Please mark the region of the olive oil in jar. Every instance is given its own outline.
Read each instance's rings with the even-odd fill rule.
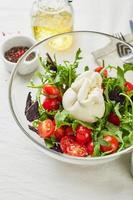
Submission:
[[[42,12],[38,12],[36,16],[34,17],[33,18],[33,22],[32,29],[34,37],[37,41],[40,41],[48,37],[61,33],[68,32],[72,31],[73,27],[72,19],[72,15],[66,11],[63,11],[59,13],[52,13]]]
[[[67,0],[38,0],[35,5],[36,7],[37,8],[32,11],[34,11],[32,14],[32,29],[33,35],[36,40],[36,41],[40,41],[54,35],[62,33],[69,32],[73,30],[73,14],[72,9]],[[51,47],[59,50],[63,50],[69,47],[72,42],[72,38],[69,36],[64,35],[66,36],[62,36],[57,40],[53,39],[50,43],[50,45]]]

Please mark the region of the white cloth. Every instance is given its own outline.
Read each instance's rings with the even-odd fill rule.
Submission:
[[[33,145],[22,133],[12,118],[8,103],[8,94],[7,96],[9,74],[5,70],[0,59],[0,200],[79,200],[83,199],[86,200],[90,199],[99,200],[133,200],[133,181],[130,175],[130,159],[128,155],[126,155],[120,159],[103,165],[87,167],[82,168],[78,166],[64,164],[49,158],[33,146]],[[73,4],[75,13],[75,30],[93,30],[107,32],[111,33],[116,32],[122,32],[127,33],[130,31],[128,21],[129,19],[133,18],[133,0],[73,0]],[[19,30],[26,34],[31,34],[30,23],[30,11],[32,0],[22,0],[24,1],[16,0],[0,0],[0,31],[11,32],[15,32]]]
[[[119,56],[117,50],[117,46],[116,48],[117,41],[112,38],[108,44],[104,47],[93,52],[92,53],[94,57],[94,58],[98,65],[102,65],[103,59],[105,63],[105,65],[118,65],[122,66],[123,65],[123,61],[122,60]],[[133,44],[133,35],[131,34],[127,34],[125,35],[124,36],[124,37],[126,41],[127,42],[131,44]]]

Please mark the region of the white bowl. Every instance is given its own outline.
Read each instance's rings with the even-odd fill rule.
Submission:
[[[8,37],[8,38],[4,40],[1,46],[1,56],[6,69],[9,72],[13,71],[12,70],[16,65],[16,63],[11,62],[6,59],[4,55],[6,51],[7,51],[13,47],[18,46],[26,46],[30,48],[34,45],[35,45],[35,40],[33,38],[26,36],[22,35],[18,35],[16,36]],[[37,57],[35,54],[35,57],[31,60],[24,63],[23,64],[23,65],[19,67],[19,71],[18,72],[23,75],[29,74],[30,73],[34,71],[37,67],[38,66],[37,61]]]

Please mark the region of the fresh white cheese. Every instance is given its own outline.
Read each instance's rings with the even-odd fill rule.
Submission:
[[[64,93],[63,98],[63,106],[65,110],[69,111],[72,116],[76,119],[92,123],[97,121],[97,118],[102,118],[104,114],[105,110],[105,105],[103,95],[103,91],[101,87],[102,85],[102,78],[100,74],[96,72],[92,71],[86,71],[76,78],[76,79],[72,84],[70,88]]]

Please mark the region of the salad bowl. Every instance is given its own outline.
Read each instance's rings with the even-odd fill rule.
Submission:
[[[123,66],[122,60],[116,52],[116,58],[111,60],[111,62],[106,60],[105,64],[103,60],[98,59],[94,56],[96,51],[99,51],[99,58],[100,56],[100,50],[107,46],[112,46],[112,51],[116,51],[116,46],[119,41],[128,47],[128,48],[132,49],[131,45],[114,37],[110,35],[103,33],[91,31],[76,31],[74,32],[66,33],[54,36],[44,40],[36,44],[27,51],[22,57],[17,64],[11,75],[9,87],[9,100],[11,111],[16,122],[22,131],[30,140],[34,144],[43,152],[48,156],[61,161],[74,164],[81,165],[93,165],[107,162],[115,159],[128,153],[133,151],[133,147],[131,144],[126,148],[121,147],[121,150],[110,154],[97,156],[91,156],[79,157],[58,152],[51,148],[48,148],[41,137],[37,134],[33,131],[33,127],[29,129],[30,124],[27,120],[25,114],[26,100],[28,94],[32,94],[32,98],[36,98],[37,93],[35,84],[33,83],[33,79],[37,85],[41,84],[38,81],[38,77],[40,78],[44,66],[37,69],[37,72],[26,75],[19,74],[19,71],[28,56],[33,52],[37,54],[39,58],[37,61],[43,65],[42,59],[46,60],[46,57],[50,55],[50,58],[55,59],[61,64],[65,62],[65,63],[72,62],[75,57],[76,52],[80,51],[81,55],[78,57],[80,61],[77,68],[77,74],[81,73],[85,70],[94,70],[97,66],[102,65],[109,66],[109,76],[111,77],[116,76],[115,68],[116,70],[118,66]],[[131,81],[132,78],[131,71],[132,66],[128,66],[128,72],[126,76]],[[86,114],[81,112],[80,115],[84,115]],[[108,57],[112,55],[110,54]],[[106,56],[106,50],[105,53]]]

